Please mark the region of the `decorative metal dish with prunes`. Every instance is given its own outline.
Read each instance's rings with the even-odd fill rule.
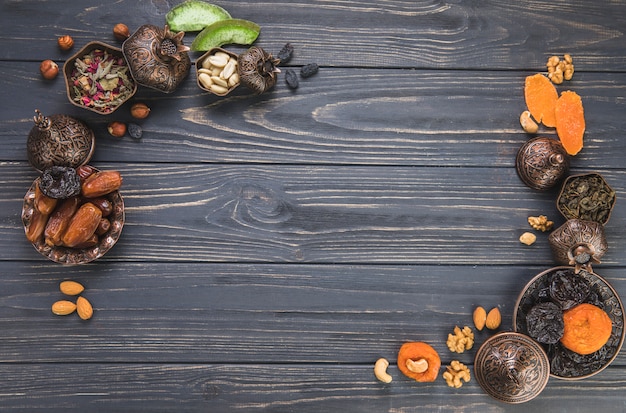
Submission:
[[[584,379],[600,372],[613,361],[621,349],[624,339],[624,311],[622,303],[617,293],[607,281],[597,274],[583,270],[576,273],[575,268],[562,266],[549,269],[535,276],[523,289],[517,301],[513,316],[513,326],[515,331],[529,336],[541,344],[548,355],[550,362],[550,374],[558,379],[575,380]]]

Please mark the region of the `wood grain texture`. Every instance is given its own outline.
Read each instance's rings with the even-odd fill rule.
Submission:
[[[531,215],[547,214],[559,225],[564,221],[556,209],[556,191],[540,194],[523,186],[514,169],[473,168],[467,174],[451,168],[365,167],[213,165],[98,165],[102,169],[119,168],[124,178],[123,194],[126,208],[126,222],[120,241],[102,260],[147,261],[379,263],[501,264],[553,263],[546,236],[539,236],[539,242],[529,248],[519,243],[518,236],[531,229],[526,218]],[[27,168],[7,165],[0,168],[5,179],[15,176],[10,202],[0,215],[17,225],[0,231],[5,234],[0,241],[0,259],[42,259],[24,238],[20,222],[21,205],[30,172]],[[611,217],[611,225],[607,230],[612,245],[624,245],[624,233],[616,229],[626,226],[623,211],[619,209]],[[597,171],[604,175],[618,193],[623,190],[623,172]],[[603,259],[606,264],[624,264],[624,255],[609,252]]]
[[[304,81],[294,94],[281,80],[273,92],[257,97],[240,88],[229,98],[217,98],[199,90],[192,75],[173,96],[141,89],[134,101],[144,100],[152,109],[150,118],[143,122],[144,138],[139,143],[127,137],[121,140],[110,136],[105,128],[112,119],[130,121],[129,103],[110,116],[102,116],[74,107],[67,99],[63,79],[45,83],[37,77],[37,64],[0,63],[0,68],[5,76],[0,85],[11,97],[25,90],[27,95],[38,96],[36,100],[22,99],[0,113],[0,134],[7,147],[0,154],[2,160],[26,160],[25,141],[33,125],[32,118],[37,107],[45,114],[66,113],[83,120],[93,129],[97,137],[94,161],[139,162],[264,163],[424,165],[429,166],[512,166],[518,149],[528,138],[519,125],[519,115],[525,108],[523,90],[524,78],[530,72],[482,72],[382,70],[357,69],[345,70],[323,68],[317,75]],[[626,144],[619,131],[626,130],[625,110],[626,74],[577,73],[576,79],[559,90],[571,88],[582,96],[588,122],[584,150],[572,160],[573,167],[622,168]],[[554,129],[541,128],[541,134],[556,137]]]
[[[73,107],[67,100],[63,78],[43,82],[38,71],[39,62],[50,57],[60,64],[93,39],[120,46],[110,31],[120,21],[134,30],[144,23],[163,25],[165,12],[182,0],[57,1],[9,0],[0,3],[0,278],[0,412],[338,412],[623,412],[626,357],[623,350],[606,370],[586,380],[574,382],[551,379],[541,396],[524,405],[506,405],[487,396],[474,379],[455,391],[441,379],[422,385],[402,377],[394,362],[403,341],[423,340],[437,348],[444,366],[456,358],[474,369],[474,351],[492,332],[477,332],[475,348],[462,354],[451,353],[444,342],[455,326],[471,325],[474,306],[499,307],[503,320],[500,330],[511,331],[514,306],[521,289],[536,274],[555,265],[545,233],[529,248],[518,241],[530,215],[546,214],[559,225],[564,221],[554,206],[559,188],[540,193],[524,186],[515,172],[515,154],[529,136],[522,131],[517,118],[525,108],[522,90],[525,76],[544,70],[548,55],[572,53],[576,70],[573,80],[557,88],[575,90],[583,99],[587,123],[584,150],[571,160],[571,173],[600,172],[617,192],[617,203],[606,229],[609,251],[595,268],[623,297],[626,292],[626,218],[620,194],[625,193],[626,59],[624,52],[626,1],[415,1],[216,1],[234,16],[259,22],[263,30],[257,44],[275,53],[288,41],[296,50],[286,69],[317,61],[321,70],[292,91],[280,80],[273,91],[256,97],[242,87],[225,99],[198,90],[194,71],[172,95],[140,88],[132,101],[144,101],[153,109],[149,118],[139,122],[145,131],[142,141],[110,138],[105,128],[111,120],[131,121],[127,105],[108,117]],[[38,174],[27,163],[25,146],[35,108],[47,114],[64,113],[84,120],[96,133],[95,167],[121,170],[127,221],[120,240],[102,259],[86,265],[62,266],[43,258],[25,239],[20,215],[24,194]],[[52,302],[65,298],[57,288],[64,278],[82,282],[95,314],[87,323],[76,316],[61,317],[51,314]],[[377,382],[371,368],[378,357],[390,359],[391,385]],[[60,52],[55,39],[69,33],[77,43],[71,52]],[[541,134],[555,137],[554,130],[541,129]],[[190,44],[195,33],[186,33],[185,44]]]

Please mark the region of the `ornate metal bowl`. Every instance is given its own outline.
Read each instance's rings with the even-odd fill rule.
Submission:
[[[539,344],[526,335],[510,332],[501,332],[487,339],[478,350],[475,357],[475,375],[479,384],[487,394],[500,401],[513,404],[523,403],[531,400],[540,394],[548,382],[550,368],[547,354]]]
[[[97,245],[87,248],[71,248],[60,246],[49,246],[44,240],[43,235],[38,241],[31,243],[39,253],[52,261],[63,264],[84,264],[95,260],[101,257],[111,249],[116,243],[120,237],[125,220],[124,203],[119,191],[115,191],[105,196],[111,203],[112,207],[112,211],[108,218],[111,224],[109,230],[99,237],[99,241]],[[21,216],[25,232],[28,232],[35,209],[34,201],[35,197],[35,189],[39,182],[40,178],[38,176],[25,194]]]
[[[564,182],[556,202],[557,208],[566,219],[579,219],[598,222],[603,225],[608,222],[616,200],[615,192],[601,175],[597,173],[589,173],[569,176]],[[595,191],[594,188],[602,188]]]
[[[75,54],[67,60],[63,67],[67,95],[69,100],[74,105],[101,114],[111,114],[136,93],[137,85],[128,68],[128,64],[123,55],[121,49],[96,41],[87,44]],[[95,72],[87,75],[77,75],[77,65],[83,67],[85,56],[98,50],[115,59],[114,64],[118,67],[125,67],[124,86],[114,87],[113,80],[104,75],[105,83],[104,88],[95,86],[91,82],[91,88],[87,84],[87,78],[96,76]],[[105,103],[108,96],[113,95],[117,97],[110,103]],[[99,103],[94,103],[96,96]],[[87,77],[81,81],[80,78]]]
[[[209,58],[214,55],[218,52],[222,52],[228,54],[236,63],[238,55],[222,48],[213,48],[208,51],[197,59],[195,63],[196,75],[196,79],[198,87],[203,90],[219,96],[225,96],[230,93],[240,85],[239,81],[232,85],[229,85],[226,91],[222,92],[206,87],[200,80],[200,76],[204,68],[205,72],[207,69],[205,63]]]
[[[560,343],[553,345],[540,344],[547,353],[550,361],[550,374],[558,379],[573,380],[579,380],[595,375],[607,367],[617,356],[622,346],[625,334],[624,323],[624,311],[622,303],[617,293],[607,281],[597,274],[582,270],[577,274],[586,280],[592,289],[587,300],[599,306],[607,313],[613,324],[613,328],[611,336],[603,348],[589,355],[580,355],[564,348]],[[526,315],[531,308],[538,303],[549,300],[549,294],[546,299],[546,290],[549,286],[549,279],[552,274],[560,270],[574,271],[574,267],[562,266],[552,268],[538,274],[525,286],[517,300],[513,316],[513,326],[515,331],[524,334],[528,334],[526,319]]]
[[[545,137],[537,137],[529,140],[521,146],[516,157],[516,168],[518,175],[523,182],[531,188],[539,190],[546,190],[558,184],[567,173],[569,169],[569,157],[560,142],[556,139]]]

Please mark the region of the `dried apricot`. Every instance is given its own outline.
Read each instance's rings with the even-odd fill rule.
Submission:
[[[587,303],[583,303],[563,312],[564,331],[561,340],[561,344],[568,349],[582,355],[591,354],[603,347],[607,342],[611,336],[612,330],[612,321],[603,309],[592,304]]]
[[[583,137],[586,125],[585,124],[584,111],[581,97],[576,92],[570,91],[564,91],[558,99],[555,108],[556,126],[557,134],[564,148],[569,155],[575,155],[583,148]]]
[[[399,351],[397,361],[397,365],[400,371],[408,377],[420,382],[433,382],[437,378],[441,365],[440,357],[434,348],[428,344],[423,342],[407,342],[402,345]]]
[[[556,103],[559,97],[556,88],[548,78],[538,72],[537,74],[526,77],[524,91],[526,104],[528,109],[535,120],[542,123],[548,127],[556,127],[556,118],[555,111]]]

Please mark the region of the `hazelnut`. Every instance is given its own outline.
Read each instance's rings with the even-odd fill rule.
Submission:
[[[125,123],[117,121],[113,121],[108,124],[107,129],[110,135],[120,138],[124,136],[126,133],[127,127]]]
[[[131,107],[130,112],[133,117],[137,119],[142,119],[146,118],[149,114],[150,113],[150,109],[146,104],[139,102],[138,103],[134,103]]]
[[[64,51],[66,51],[72,48],[74,44],[74,41],[72,37],[68,35],[64,35],[60,37],[59,37],[57,42],[60,49]]]
[[[40,65],[40,71],[41,73],[44,78],[49,80],[54,79],[58,75],[59,69],[57,64],[53,61],[49,59],[42,61]]]
[[[130,35],[129,29],[126,25],[122,23],[119,23],[114,26],[113,30],[113,34],[116,39],[120,41],[123,41],[127,39]]]

